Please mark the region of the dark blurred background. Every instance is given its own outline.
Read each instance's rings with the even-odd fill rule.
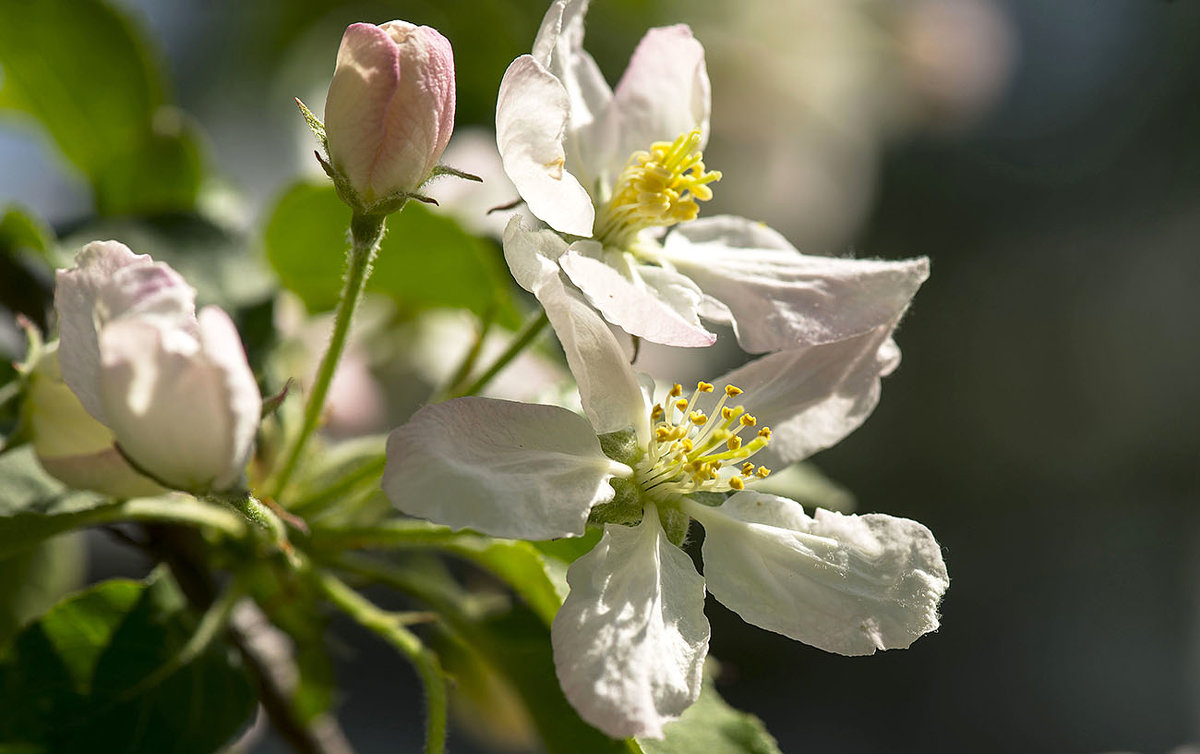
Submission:
[[[712,653],[723,662],[719,689],[732,704],[760,715],[787,753],[1048,752],[1167,752],[1200,741],[1200,77],[1200,3],[1190,0],[708,0],[593,0],[586,44],[613,83],[647,26],[687,22],[706,46],[715,99],[707,164],[726,173],[711,209],[753,216],[781,229],[801,250],[889,258],[928,255],[934,270],[897,335],[905,357],[870,421],[815,462],[854,493],[859,509],[912,517],[930,526],[944,547],[952,579],[940,630],[904,651],[851,659],[829,655],[746,625],[711,600]],[[317,166],[291,98],[298,95],[319,112],[342,28],[350,22],[401,18],[438,27],[456,46],[460,126],[491,127],[496,87],[509,60],[528,50],[547,3],[531,0],[394,2],[125,0],[119,4],[149,35],[171,74],[175,99],[206,133],[206,152],[221,178],[212,202],[253,233],[282,188]],[[343,721],[361,753],[417,750],[421,724],[414,679],[404,663],[362,633],[343,625]],[[56,224],[69,224],[88,209],[88,192],[33,127],[0,120],[0,201],[18,200]],[[451,751],[486,751],[457,733]]]

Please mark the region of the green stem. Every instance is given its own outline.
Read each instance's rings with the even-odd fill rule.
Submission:
[[[415,666],[425,687],[427,707],[427,718],[425,754],[440,754],[444,751],[446,736],[447,694],[445,677],[436,655],[423,644],[417,636],[402,626],[396,615],[382,610],[324,569],[316,569],[312,572],[316,584],[323,594],[337,607],[361,625],[377,634],[407,657]]]
[[[352,242],[348,257],[343,289],[336,308],[332,335],[327,349],[320,363],[306,406],[302,426],[276,479],[269,497],[276,499],[284,492],[301,458],[305,445],[320,421],[328,391],[345,346],[354,312],[360,300],[385,228],[385,216],[367,215],[356,215],[352,218],[350,227]]]
[[[477,378],[466,387],[454,393],[452,397],[461,397],[475,395],[487,385],[496,375],[537,338],[549,322],[547,314],[543,311],[525,324],[506,350]]]
[[[78,519],[73,519],[71,528],[117,522],[170,523],[213,527],[233,538],[245,537],[247,529],[245,520],[232,510],[192,499],[171,497],[161,498],[134,499],[88,511]]]

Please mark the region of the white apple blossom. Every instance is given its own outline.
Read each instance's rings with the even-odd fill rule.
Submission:
[[[604,318],[633,335],[670,346],[709,346],[716,338],[699,320],[731,325],[743,350],[760,353],[828,343],[864,334],[895,321],[929,272],[925,258],[894,262],[803,255],[771,229],[743,217],[721,216],[698,220],[699,202],[709,200],[720,172],[707,170],[702,155],[709,131],[710,91],[703,50],[686,25],[652,29],[643,37],[615,91],[610,89],[582,44],[587,0],[556,0],[545,16],[531,53],[513,61],[501,82],[497,108],[497,143],[507,172],[532,214],[559,233],[539,236],[539,254],[555,261]]]
[[[588,522],[605,526],[601,542],[568,569],[569,593],[551,628],[555,663],[566,696],[584,719],[612,736],[662,736],[662,727],[697,699],[710,631],[703,610],[705,588],[751,623],[832,652],[855,656],[905,646],[938,626],[937,606],[949,582],[940,550],[930,531],[916,522],[879,514],[852,516],[820,510],[811,518],[797,502],[747,488],[768,473],[762,459],[794,460],[834,443],[862,422],[877,400],[879,377],[894,368],[898,354],[890,339],[893,323],[856,338],[768,355],[711,384],[701,382],[689,398],[677,384],[658,402],[630,366],[621,342],[549,259],[536,253],[533,243],[509,245],[509,261],[519,280],[542,299],[578,381],[585,418],[559,407],[469,397],[426,407],[389,436],[383,489],[399,510],[457,528],[533,540],[582,535]],[[681,548],[691,518],[705,526],[703,579]]]
[[[171,487],[197,493],[228,491],[240,483],[253,446],[262,406],[261,397],[233,321],[221,309],[210,306],[195,314],[194,291],[171,267],[134,253],[116,241],[90,243],[77,254],[75,268],[57,272],[55,302],[59,318],[61,375],[88,413],[111,431],[122,454],[140,470]]]

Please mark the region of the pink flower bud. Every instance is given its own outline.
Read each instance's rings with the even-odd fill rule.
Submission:
[[[325,105],[325,126],[330,160],[335,170],[345,178],[366,205],[400,192],[414,192],[430,175],[452,135],[455,107],[455,87],[453,53],[449,41],[434,29],[396,20],[380,26],[362,23],[348,26],[342,39]]]
[[[55,301],[59,319],[60,341],[58,355],[63,379],[89,414],[111,431],[117,445],[134,466],[171,487],[198,493],[229,490],[239,483],[252,450],[261,411],[261,398],[234,324],[224,312],[212,306],[194,314],[194,291],[169,266],[135,254],[122,244],[112,241],[91,243],[76,256],[76,268],[58,271]]]

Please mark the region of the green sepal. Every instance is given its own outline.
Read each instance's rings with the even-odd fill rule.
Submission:
[[[672,506],[658,506],[657,509],[660,522],[669,541],[678,547],[682,547],[687,538],[689,530],[691,518],[679,508]]]
[[[635,431],[631,426],[624,429],[604,434],[598,436],[602,452],[611,459],[632,467],[640,460],[644,452],[641,447]]]
[[[328,141],[325,127],[321,120],[298,98],[294,98],[307,124],[320,141],[327,154],[328,152]],[[321,160],[319,154],[317,159]]]
[[[475,182],[484,183],[483,178],[473,174],[442,164],[438,164],[433,169],[429,177],[426,182],[442,176],[451,176]]]
[[[591,509],[587,523],[599,526],[606,524],[636,525],[642,521],[644,502],[640,485],[633,479],[614,479],[609,481],[615,492],[613,500],[595,506]]]

